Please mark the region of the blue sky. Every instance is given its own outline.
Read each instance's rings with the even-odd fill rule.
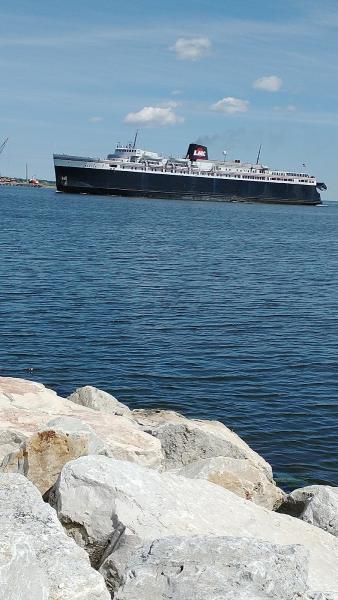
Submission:
[[[338,137],[338,4],[329,0],[318,3],[311,0],[255,1],[199,0],[162,2],[150,0],[125,2],[113,0],[59,0],[53,3],[39,0],[0,0],[0,140],[8,136],[10,140],[0,159],[0,172],[10,175],[24,176],[26,160],[31,175],[53,178],[52,153],[57,152],[102,156],[110,152],[117,141],[126,142],[132,139],[136,128],[140,128],[140,145],[168,154],[183,155],[190,141],[207,141],[210,156],[220,158],[224,148],[230,157],[255,160],[258,148],[262,143],[262,161],[275,168],[299,169],[304,162],[308,170],[329,185],[327,198],[338,199],[337,141]]]

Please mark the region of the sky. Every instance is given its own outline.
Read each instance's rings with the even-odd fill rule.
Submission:
[[[139,128],[139,146],[168,155],[183,156],[190,142],[206,143],[210,157],[220,159],[224,150],[228,158],[255,161],[260,144],[262,163],[278,169],[306,170],[328,185],[327,199],[338,199],[338,2],[329,0],[255,0],[189,0],[154,1],[80,0],[0,0],[0,141],[9,136],[9,142],[0,157],[0,174],[24,177],[26,161],[30,176],[54,179],[52,152],[105,157],[119,142],[130,142]]]

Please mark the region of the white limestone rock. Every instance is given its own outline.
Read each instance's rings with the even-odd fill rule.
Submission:
[[[76,531],[79,540],[85,547],[98,548],[96,559],[98,566],[107,555],[107,547],[111,552],[110,561],[119,561],[119,541],[127,539],[132,549],[133,542],[148,541],[169,536],[214,535],[219,536],[247,537],[280,545],[302,544],[309,551],[309,585],[313,591],[338,593],[338,540],[328,533],[292,517],[275,513],[240,498],[228,490],[203,480],[194,480],[181,477],[168,472],[162,473],[133,464],[100,456],[88,456],[66,463],[53,490],[53,502],[61,522]]]
[[[252,501],[257,504],[271,510],[276,510],[284,500],[285,496],[284,492],[279,488],[269,479],[261,469],[256,467],[249,459],[232,458],[219,456],[197,461],[174,471],[178,475],[193,479],[203,479],[225,488],[243,498]]]
[[[0,464],[4,458],[9,454],[18,449],[23,442],[28,438],[22,433],[14,430],[0,429]]]
[[[129,417],[131,413],[130,409],[125,405],[117,400],[115,397],[104,391],[92,386],[85,386],[75,390],[68,398],[68,400],[80,405],[99,411],[116,415]]]
[[[21,444],[19,449],[5,457],[0,466],[0,472],[16,472],[25,475],[39,490],[43,494],[53,486],[65,463],[84,455],[99,454],[110,455],[109,449],[95,433],[91,427],[78,419],[71,417],[58,417],[48,422],[45,427]]]
[[[164,456],[164,465],[166,469],[173,469],[182,467],[199,460],[219,456],[241,459],[249,459],[259,469],[263,471],[268,478],[272,481],[272,470],[270,465],[257,453],[253,450],[236,434],[220,422],[204,420],[190,420],[179,414],[172,411],[137,410],[132,412],[133,418],[142,426],[143,430],[160,440]]]
[[[23,476],[16,474],[2,474],[0,478],[0,600],[75,600],[109,600],[110,596],[101,575],[91,568],[86,553],[74,543],[72,539],[65,534],[52,508],[44,503],[38,490]]]
[[[0,377],[0,428],[18,433],[28,437],[44,428],[51,419],[62,416],[77,418],[89,425],[109,449],[111,455],[117,459],[128,460],[153,468],[159,468],[162,462],[162,453],[160,441],[143,432],[136,422],[126,417],[105,413],[104,414],[62,398],[41,384],[26,380]]]
[[[332,486],[314,485],[294,490],[287,498],[285,503],[281,510],[286,513],[297,517],[304,521],[322,529],[337,537],[338,537],[338,488]]]
[[[0,600],[48,600],[50,597],[50,587],[47,575],[39,563],[31,540],[25,535],[9,531],[5,529],[0,536],[1,541],[0,552]]]
[[[307,587],[308,563],[307,552],[299,545],[280,546],[247,538],[195,536],[193,537],[171,537],[155,540],[138,549],[131,558],[123,579],[123,583],[115,597],[118,600],[165,600],[173,598],[181,600],[246,600],[250,599],[261,600],[293,600],[304,597]]]

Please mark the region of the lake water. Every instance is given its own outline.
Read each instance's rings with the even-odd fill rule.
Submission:
[[[330,203],[322,207],[282,206],[132,199],[56,194],[54,190],[1,188],[0,285],[0,375],[30,378],[44,383],[65,396],[79,386],[90,384],[106,390],[133,407],[163,407],[178,410],[191,417],[217,419],[233,429],[272,464],[279,483],[286,488],[325,482],[337,485],[338,406],[338,204]]]

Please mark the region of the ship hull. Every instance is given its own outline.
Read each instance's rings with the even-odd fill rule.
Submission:
[[[147,171],[111,170],[55,165],[56,182],[57,190],[66,193],[80,193],[137,197],[219,201],[229,202],[233,201],[313,205],[321,204],[320,195],[315,186],[264,181],[252,181],[227,179],[213,176],[203,176],[157,173]]]

